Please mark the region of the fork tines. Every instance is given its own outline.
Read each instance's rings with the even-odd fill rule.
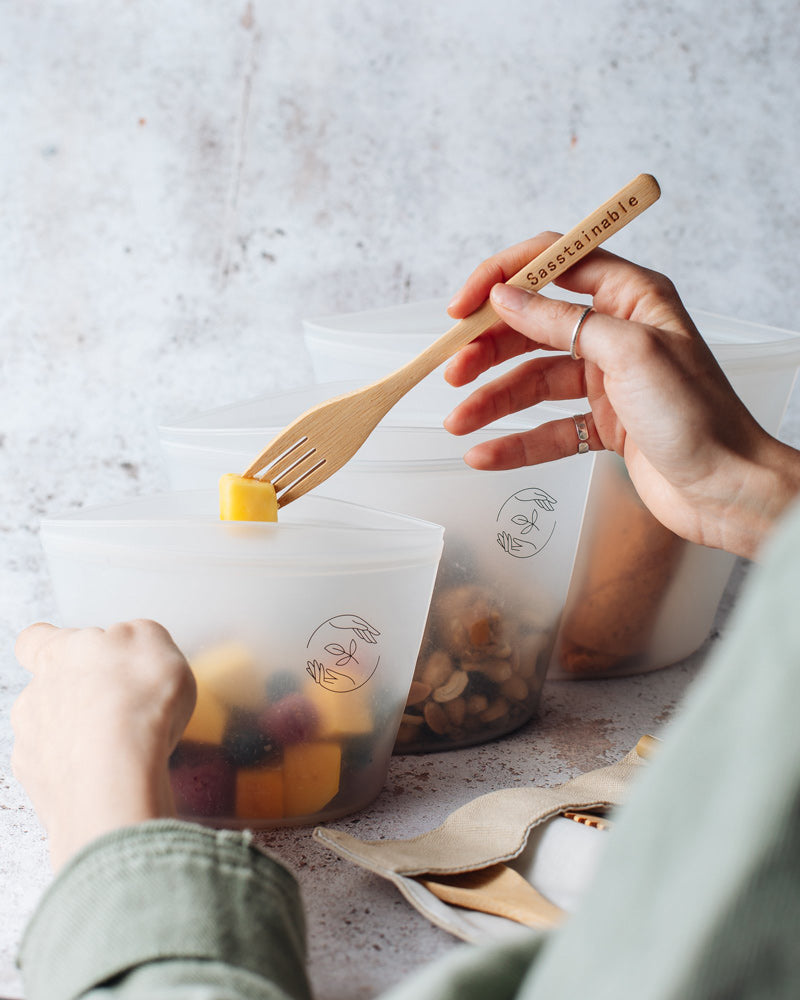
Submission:
[[[323,457],[309,465],[318,450],[312,446],[301,454],[297,454],[299,449],[308,442],[307,436],[303,436],[288,448],[278,453],[274,459],[262,457],[259,464],[263,472],[255,478],[271,482],[275,488],[279,507],[288,501],[290,492],[325,464],[325,458]]]

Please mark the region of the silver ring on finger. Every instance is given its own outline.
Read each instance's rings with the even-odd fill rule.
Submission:
[[[590,314],[594,311],[592,306],[587,306],[582,312],[573,329],[571,337],[570,350],[570,355],[573,360],[579,360],[582,356],[578,354],[577,347],[578,338],[584,323]]]
[[[581,414],[573,414],[572,418],[575,424],[578,439],[577,454],[583,454],[589,451],[589,443],[588,445],[589,434],[586,422],[585,416]]]

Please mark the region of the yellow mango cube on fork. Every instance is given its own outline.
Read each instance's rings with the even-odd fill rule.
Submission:
[[[278,504],[274,486],[269,481],[229,473],[222,476],[219,481],[220,519],[232,521],[267,521],[278,522]]]

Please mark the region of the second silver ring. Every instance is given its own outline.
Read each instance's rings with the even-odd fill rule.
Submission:
[[[578,440],[577,451],[578,454],[584,454],[589,451],[589,434],[584,414],[575,414],[571,416],[574,422]]]

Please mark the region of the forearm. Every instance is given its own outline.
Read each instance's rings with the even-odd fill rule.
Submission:
[[[196,825],[165,820],[129,827],[98,839],[69,862],[47,892],[28,927],[19,954],[28,999],[91,996],[102,984],[104,997],[137,998],[152,997],[179,1000],[195,996],[198,984],[217,987],[216,997],[238,1000],[285,998],[306,1000],[310,995],[305,969],[304,925],[297,886],[286,869],[247,843],[246,835],[204,829]]]

